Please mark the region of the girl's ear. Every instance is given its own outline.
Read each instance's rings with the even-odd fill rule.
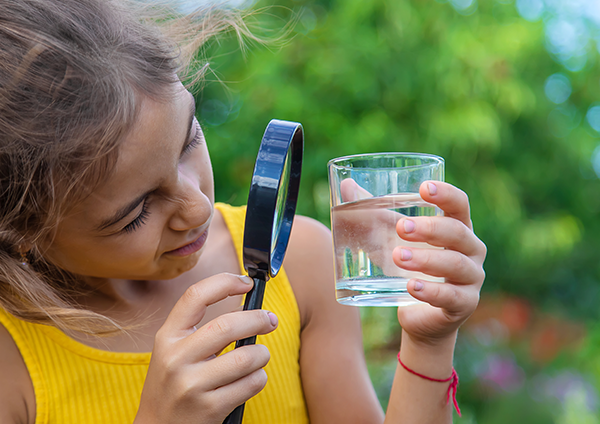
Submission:
[[[19,244],[17,249],[23,262],[27,262],[27,256],[33,247],[34,246],[30,243],[25,241],[21,241]]]

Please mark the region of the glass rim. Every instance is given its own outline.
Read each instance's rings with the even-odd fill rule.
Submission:
[[[331,159],[327,164],[328,167],[334,166],[338,168],[358,169],[345,165],[339,164],[339,162],[355,160],[367,159],[380,156],[381,157],[391,157],[422,158],[431,159],[431,162],[417,165],[408,165],[407,167],[425,167],[434,165],[442,165],[446,162],[443,157],[437,155],[425,153],[405,152],[380,152],[376,153],[369,153],[348,155]],[[389,169],[385,167],[370,168],[369,167],[361,167],[360,169]]]

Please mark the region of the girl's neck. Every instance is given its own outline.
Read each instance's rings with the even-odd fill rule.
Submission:
[[[240,266],[234,244],[224,221],[220,213],[215,213],[206,244],[207,248],[194,268],[172,280],[139,280],[89,279],[90,293],[78,300],[82,306],[111,318],[121,323],[131,323],[134,327],[133,331],[107,338],[94,338],[79,334],[68,334],[86,345],[106,350],[125,352],[148,352],[152,350],[155,333],[163,324],[174,305],[188,288],[195,283],[215,274],[226,272],[240,274]],[[233,311],[241,306],[242,296],[236,296],[224,300],[208,307],[205,318],[198,324],[202,325],[222,314]]]

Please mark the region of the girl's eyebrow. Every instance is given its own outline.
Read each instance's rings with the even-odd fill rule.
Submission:
[[[196,107],[195,99],[193,95],[188,91],[189,96],[191,99],[190,106],[190,110],[188,122],[188,127],[182,148],[181,153],[182,154],[183,154],[190,138],[191,134],[193,121],[195,117]]]
[[[96,228],[97,231],[101,231],[115,224],[123,219],[128,215],[142,203],[146,197],[154,191],[154,188],[144,193],[125,206],[121,208],[113,215],[101,221],[99,225]],[[188,91],[190,99],[190,104],[188,126],[181,151],[183,152],[191,135],[193,120],[194,120],[196,108],[195,99],[192,94]]]

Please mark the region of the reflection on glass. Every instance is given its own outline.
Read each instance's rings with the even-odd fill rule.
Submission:
[[[291,154],[287,153],[278,189],[276,205],[275,210],[271,243],[271,256],[275,249],[277,241],[279,237],[282,222],[284,215],[285,208],[288,195],[289,182],[291,170],[291,162],[290,158]]]

